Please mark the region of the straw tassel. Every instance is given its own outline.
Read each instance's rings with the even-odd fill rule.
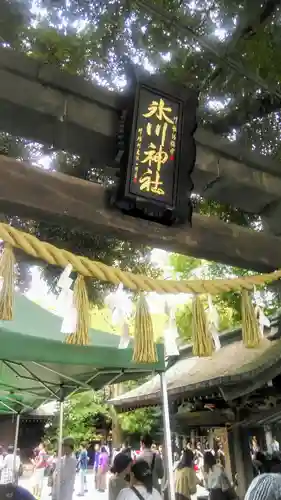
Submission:
[[[14,291],[15,275],[15,263],[16,263],[14,254],[13,249],[9,244],[5,244],[3,252],[1,257],[0,264],[0,275],[3,280],[2,287],[0,293],[0,320],[13,320]]]
[[[208,324],[204,307],[198,295],[194,297],[192,307],[192,324],[193,346],[193,355],[195,356],[204,357],[211,356],[213,352],[213,343],[211,334],[209,331]]]
[[[87,291],[84,277],[82,275],[78,275],[74,285],[73,294],[73,304],[77,312],[77,318],[75,332],[70,334],[66,338],[66,343],[74,344],[79,345],[89,345],[89,328],[90,324],[89,303]]]
[[[133,361],[136,363],[154,363],[158,361],[157,353],[154,341],[153,326],[152,321],[147,302],[143,294],[141,294],[136,308],[135,325],[134,340],[134,344]]]
[[[261,340],[261,334],[258,322],[255,313],[254,307],[248,292],[245,288],[242,292],[241,306],[242,312],[242,336],[244,345],[249,348],[253,348],[258,346]]]

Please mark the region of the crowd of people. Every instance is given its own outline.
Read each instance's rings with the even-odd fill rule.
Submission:
[[[88,491],[87,478],[87,473],[90,459],[87,448],[86,443],[81,443],[79,450],[75,451],[75,441],[70,437],[63,439],[62,448],[62,457],[59,472],[58,469],[58,460],[56,452],[48,453],[48,446],[42,442],[35,451],[35,456],[32,460],[33,468],[33,475],[31,479],[32,489],[32,493],[36,499],[41,499],[44,481],[44,477],[48,477],[47,482],[49,489],[49,495],[55,500],[59,490],[62,500],[71,500],[74,492],[75,482],[76,476],[79,476],[77,495],[82,497]],[[105,446],[96,445],[95,448],[93,466],[96,489],[100,492],[106,491],[106,484],[107,474],[109,470],[109,449]]]
[[[108,500],[168,500],[168,478],[164,467],[163,446],[155,446],[150,435],[145,435],[141,440],[140,450],[133,450],[125,445],[119,449],[111,450],[105,445],[95,445],[94,456],[90,454],[85,443],[81,443],[79,450],[75,450],[74,441],[71,437],[63,439],[62,458],[59,473],[56,453],[48,453],[46,444],[42,443],[37,447],[31,460],[33,471],[31,481],[32,491],[28,492],[17,486],[21,465],[19,454],[15,458],[12,447],[8,447],[6,453],[0,446],[0,497],[24,500],[36,500],[41,498],[45,476],[48,477],[49,495],[53,500],[57,500],[58,490],[60,494],[60,500],[72,500],[76,483],[76,494],[81,497],[87,494],[89,477],[98,492],[105,492],[108,486]],[[235,487],[231,482],[226,472],[226,459],[221,442],[217,440],[212,450],[207,442],[187,443],[183,449],[174,452],[173,474],[176,500],[192,500],[197,491],[198,485],[204,486],[208,492],[209,500],[233,500],[237,498]],[[262,451],[253,437],[251,445],[252,462],[255,478],[248,489],[245,500],[281,500],[281,456],[277,440],[273,438],[270,450]],[[87,477],[90,460],[92,460],[93,475]],[[1,497],[1,491],[6,494]]]
[[[266,473],[281,473],[281,457],[280,446],[275,436],[265,450],[261,447],[259,445],[256,438],[254,437],[251,444],[251,453],[253,468],[253,473],[254,477]]]
[[[108,486],[108,500],[138,500],[158,500],[167,498],[168,488],[168,482],[165,472],[162,446],[157,447],[153,442],[151,436],[146,435],[142,438],[140,449],[134,450],[124,444],[121,449],[109,450],[106,446],[95,445],[93,461],[93,479],[96,490],[104,493],[107,487],[108,472],[111,471]],[[44,477],[48,477],[49,495],[55,500],[59,490],[62,500],[72,500],[77,474],[79,479],[76,483],[78,488],[77,495],[83,497],[88,490],[87,478],[90,456],[85,443],[81,443],[80,449],[75,454],[74,441],[71,437],[63,440],[61,467],[58,475],[56,453],[48,453],[46,444],[42,443],[37,447],[31,460],[33,468],[33,474],[31,480],[32,494],[35,499],[41,499],[44,481]],[[174,452],[174,469],[176,500],[190,500],[191,496],[196,493],[197,484],[205,484],[211,492],[211,500],[216,500],[218,496],[213,496],[212,491],[217,489],[221,482],[231,486],[224,472],[224,454],[218,445],[216,452],[208,449],[199,442],[193,450],[190,444],[180,453]],[[14,465],[13,458],[13,450],[9,448],[8,452],[3,460],[3,483],[8,484],[12,482]],[[19,475],[19,461],[16,466]],[[58,477],[60,482],[58,486]]]

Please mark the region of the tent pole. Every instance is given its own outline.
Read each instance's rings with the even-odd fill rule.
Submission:
[[[20,417],[20,413],[17,413],[16,418],[16,424],[14,441],[13,460],[13,483],[16,483],[17,479],[17,466],[16,468],[17,462],[17,455],[18,441],[19,435]]]
[[[64,400],[63,395],[60,400],[59,419],[59,430],[58,445],[57,464],[56,485],[56,500],[60,500],[61,486],[61,469],[62,451],[63,431],[64,409]]]
[[[174,476],[173,469],[172,446],[171,436],[170,421],[168,399],[167,386],[165,372],[160,373],[161,385],[161,396],[163,408],[163,415],[164,433],[165,449],[164,447],[165,455],[165,468],[166,466],[165,476],[168,481],[168,490],[169,500],[175,500],[175,493]]]

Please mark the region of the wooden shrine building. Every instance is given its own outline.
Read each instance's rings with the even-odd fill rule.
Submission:
[[[280,315],[272,319],[270,328],[258,348],[250,349],[242,344],[240,328],[220,335],[221,348],[208,358],[192,357],[192,345],[181,348],[179,358],[173,360],[166,373],[171,414],[171,425],[174,432],[185,435],[190,435],[192,430],[196,430],[197,435],[204,434],[204,429],[226,427],[228,436],[228,444],[231,461],[232,476],[237,472],[239,479],[239,495],[243,496],[252,478],[253,471],[250,454],[250,437],[255,435],[264,440],[264,426],[281,420],[281,346]],[[158,405],[160,400],[160,377],[156,374],[152,379],[139,387],[110,401],[120,411],[128,411],[135,408]]]
[[[21,424],[19,430],[19,436],[18,445],[20,449],[21,458],[24,463],[29,462],[33,455],[33,450],[40,442],[44,437],[46,431],[46,427],[56,416],[56,402],[50,402],[40,407],[21,417]],[[16,426],[16,419],[14,415],[1,415],[0,420],[0,445],[6,450],[8,446],[14,443],[15,430]]]

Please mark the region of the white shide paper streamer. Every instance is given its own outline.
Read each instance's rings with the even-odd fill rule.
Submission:
[[[177,344],[177,340],[179,335],[176,323],[175,311],[174,307],[170,306],[166,301],[165,307],[165,311],[168,317],[164,331],[164,343],[165,353],[166,357],[179,356],[179,350]]]
[[[129,319],[132,315],[132,303],[128,295],[124,290],[123,284],[120,284],[117,289],[115,293],[111,293],[106,297],[105,301],[105,305],[111,310],[112,316],[112,325],[119,327],[121,331],[121,335],[119,344],[118,349],[126,349],[129,345],[130,341],[129,328]]]
[[[73,269],[71,264],[68,264],[62,273],[57,283],[57,287],[61,289],[60,293],[57,299],[57,310],[62,314],[63,318],[61,329],[61,333],[68,334],[74,333],[76,329],[77,323],[77,311],[74,305],[73,289],[72,291],[70,287],[74,281],[69,277]]]

